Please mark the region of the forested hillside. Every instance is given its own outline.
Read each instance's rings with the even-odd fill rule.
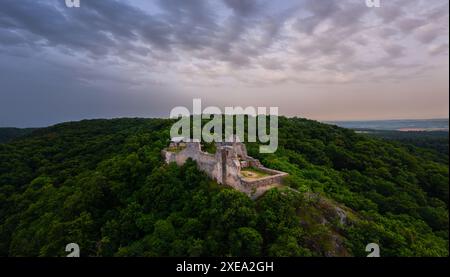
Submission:
[[[421,148],[430,150],[434,152],[433,156],[435,159],[439,157],[446,163],[448,163],[449,151],[449,131],[393,131],[371,130],[366,131],[368,135],[386,139],[392,141],[396,141],[408,147],[412,145]]]
[[[74,242],[80,244],[81,256],[366,256],[365,245],[374,242],[380,245],[382,256],[448,256],[448,162],[433,151],[374,138],[337,127],[303,119],[279,117],[280,147],[275,154],[259,154],[257,144],[248,144],[249,154],[261,160],[264,165],[290,173],[284,188],[271,190],[255,202],[237,191],[218,185],[196,169],[195,163],[191,161],[180,167],[163,164],[160,152],[167,144],[172,121],[161,119],[130,119],[96,120],[67,123],[37,130],[25,137],[0,145],[0,256],[66,256],[65,245]]]
[[[0,128],[0,143],[3,143],[11,141],[15,139],[26,135],[29,134],[35,130],[37,129],[33,128],[27,128],[23,129],[17,128]]]

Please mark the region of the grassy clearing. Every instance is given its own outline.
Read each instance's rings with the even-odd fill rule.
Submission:
[[[257,168],[251,167],[248,168],[245,168],[241,170],[241,174],[246,178],[251,179],[257,179],[269,176],[271,175]]]

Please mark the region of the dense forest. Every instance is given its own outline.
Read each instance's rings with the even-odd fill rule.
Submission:
[[[35,128],[26,128],[22,129],[18,128],[0,128],[0,143],[3,143],[11,141],[14,139],[24,136],[32,132],[37,129]]]
[[[369,135],[386,139],[392,141],[396,141],[401,143],[405,146],[415,146],[421,148],[425,148],[434,151],[437,156],[442,156],[440,157],[448,163],[449,151],[449,131],[397,131],[374,130],[362,130]]]
[[[24,136],[0,145],[0,256],[66,256],[65,245],[74,242],[79,244],[83,256],[366,256],[365,247],[368,243],[379,243],[382,256],[448,256],[448,151],[445,158],[433,149],[376,138],[338,127],[304,119],[279,117],[279,148],[275,154],[259,154],[257,144],[247,144],[249,154],[259,159],[266,166],[289,173],[283,188],[273,189],[254,202],[244,194],[217,184],[197,169],[193,160],[181,167],[163,164],[160,152],[168,143],[171,120],[159,119],[129,119],[95,120],[66,123],[36,130]]]

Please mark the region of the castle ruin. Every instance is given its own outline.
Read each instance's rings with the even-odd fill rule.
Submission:
[[[163,157],[168,164],[174,162],[178,165],[182,165],[190,158],[197,162],[198,168],[219,184],[227,185],[235,189],[245,193],[250,197],[254,199],[260,196],[269,189],[275,187],[280,186],[284,177],[288,175],[287,173],[271,169],[265,167],[256,159],[247,155],[246,146],[235,138],[230,142],[215,143],[216,150],[215,154],[213,154],[202,151],[202,147],[199,141],[192,141],[186,142],[181,138],[173,138],[168,148],[162,150]]]

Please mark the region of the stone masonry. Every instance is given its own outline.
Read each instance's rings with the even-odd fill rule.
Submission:
[[[216,153],[214,154],[203,152],[199,141],[185,142],[179,139],[171,142],[168,148],[162,150],[163,157],[168,164],[174,162],[182,166],[189,157],[196,162],[199,169],[207,174],[212,179],[216,181],[220,184],[227,185],[247,194],[250,198],[257,198],[269,189],[281,185],[283,178],[289,174],[262,166],[258,160],[247,155],[247,151],[244,144],[235,140],[232,142],[216,143]],[[265,176],[260,178],[249,178],[242,175],[241,169],[252,168],[264,173]]]

